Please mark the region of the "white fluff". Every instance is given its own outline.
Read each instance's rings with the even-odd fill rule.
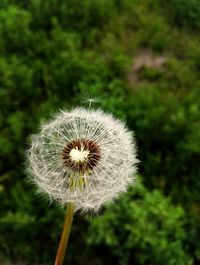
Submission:
[[[133,135],[120,120],[114,119],[112,115],[107,114],[100,110],[89,110],[81,108],[77,108],[69,112],[63,111],[55,116],[46,124],[42,125],[40,133],[33,135],[30,149],[28,151],[28,169],[34,182],[38,186],[40,191],[49,195],[51,199],[55,200],[63,204],[70,202],[74,202],[76,210],[80,210],[85,211],[90,210],[97,211],[101,206],[117,197],[120,193],[126,191],[129,184],[133,183],[136,170],[136,165],[137,161],[135,144]],[[71,189],[69,184],[72,173],[77,174],[77,172],[73,172],[63,164],[62,152],[66,144],[79,139],[85,139],[94,141],[100,147],[100,159],[96,166],[91,171],[83,173],[83,177],[86,184],[84,189]],[[87,158],[88,154],[87,150],[78,151],[73,149],[70,154],[73,161],[82,161]]]
[[[73,161],[77,162],[79,161],[83,162],[86,158],[87,160],[88,154],[89,156],[89,151],[84,151],[82,148],[80,151],[76,148],[72,149],[70,152],[70,156],[72,160]]]

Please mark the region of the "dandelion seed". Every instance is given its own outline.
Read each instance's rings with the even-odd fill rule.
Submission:
[[[34,181],[43,193],[47,193],[52,199],[62,204],[70,203],[74,203],[75,210],[89,211],[88,210],[98,211],[101,206],[113,200],[122,192],[126,191],[127,187],[134,181],[134,174],[136,171],[136,150],[133,135],[125,126],[122,122],[116,119],[100,110],[89,110],[82,108],[77,108],[69,112],[63,111],[53,117],[48,123],[41,126],[41,131],[37,134],[32,136],[31,148],[28,151],[28,165],[29,171]]]

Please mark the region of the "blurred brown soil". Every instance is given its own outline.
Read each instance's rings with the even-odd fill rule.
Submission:
[[[147,49],[142,49],[134,56],[132,65],[127,77],[130,84],[133,85],[139,81],[139,75],[140,71],[143,67],[147,67],[157,69],[162,67],[166,62],[168,58],[167,58],[166,54],[157,54],[153,53],[151,49],[145,48]]]

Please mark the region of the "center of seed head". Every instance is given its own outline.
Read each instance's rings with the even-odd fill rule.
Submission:
[[[89,171],[94,169],[99,162],[101,157],[100,148],[96,143],[95,141],[86,139],[82,139],[78,140],[75,140],[70,142],[66,145],[62,151],[62,158],[65,166],[69,169],[75,172],[82,173],[80,174],[88,173]]]
[[[81,146],[81,150],[80,150],[76,147],[74,148],[70,151],[69,155],[72,161],[77,162],[83,162],[88,158],[89,152],[88,150],[84,150],[83,146],[82,148]]]

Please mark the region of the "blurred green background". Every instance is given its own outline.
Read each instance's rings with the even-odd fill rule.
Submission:
[[[91,97],[96,100],[92,107],[100,107],[125,121],[130,129],[134,131],[138,143],[139,173],[137,184],[113,204],[105,208],[95,217],[88,215],[75,215],[68,253],[64,264],[83,265],[106,265],[110,264],[123,265],[181,265],[200,264],[200,33],[200,0],[46,0],[0,0],[0,265],[46,265],[53,264],[63,222],[64,210],[56,205],[49,205],[49,200],[35,195],[35,188],[27,180],[25,172],[25,151],[28,146],[29,135],[37,131],[38,125],[60,109],[75,106],[88,106],[88,101]]]

